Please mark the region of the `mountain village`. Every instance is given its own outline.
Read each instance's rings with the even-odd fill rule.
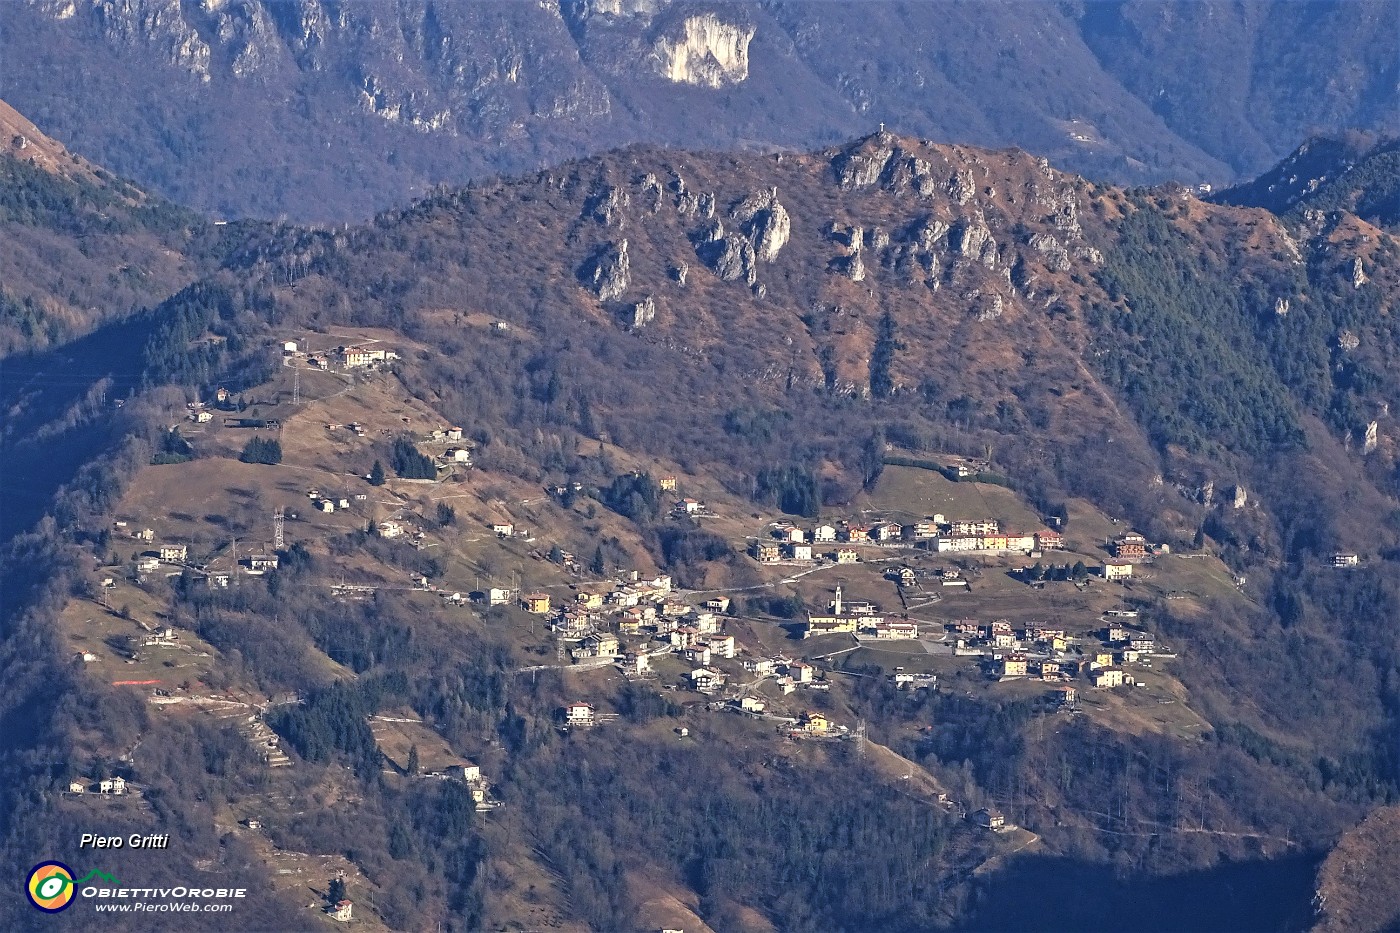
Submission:
[[[386,543],[422,551],[454,548],[453,535],[512,549],[528,558],[507,580],[466,585],[417,573],[401,583],[347,577],[324,584],[332,599],[364,600],[385,589],[424,594],[460,611],[501,613],[549,639],[533,651],[554,656],[520,666],[519,675],[550,669],[590,682],[590,672],[611,671],[626,681],[654,684],[684,705],[761,720],[791,739],[856,739],[864,733],[861,722],[844,722],[831,703],[813,701],[858,672],[844,663],[854,655],[902,690],[976,689],[1040,691],[1047,710],[1086,711],[1086,694],[1150,686],[1156,703],[1176,704],[1178,692],[1157,668],[1174,657],[1139,616],[1150,595],[1134,595],[1173,554],[1130,530],[1090,542],[1048,527],[1011,526],[987,514],[912,514],[903,500],[806,521],[772,516],[759,530],[734,537],[733,545],[767,581],[738,589],[686,590],[664,572],[633,570],[602,578],[508,507],[483,503],[477,530],[443,527],[415,497],[425,491],[468,487],[484,481],[463,428],[434,422],[430,410],[399,417],[400,431],[371,410],[332,419],[325,408],[368,386],[392,384],[396,351],[367,336],[323,353],[307,351],[305,338],[281,346],[293,395],[254,418],[228,419],[219,430],[224,436],[294,436],[322,430],[334,449],[404,435],[429,452],[436,475],[426,479],[394,479],[380,492],[360,475],[304,487],[306,506],[280,505],[271,517],[271,536],[210,544],[153,528],[171,528],[170,515],[128,513],[114,523],[112,536],[138,545],[130,563],[102,574],[98,599],[111,608],[131,589],[164,578],[224,590],[278,569],[293,545],[332,519],[365,529]],[[290,763],[256,713],[268,703],[203,694],[194,680],[127,677],[115,681],[148,687],[152,704],[215,709],[248,717],[250,740],[264,745],[271,764]],[[129,665],[179,652],[210,656],[186,633],[133,616],[135,635],[105,639]],[[661,473],[656,485],[672,501],[666,521],[743,529],[725,516],[736,503],[712,506],[677,473]],[[988,460],[947,456],[933,469],[887,468],[937,488],[989,490],[1012,502],[1008,490],[975,482],[994,468]],[[558,711],[561,730],[588,729],[614,720],[595,685]],[[481,810],[496,805],[475,764],[447,760],[434,775],[465,774]],[[773,617],[764,601],[787,589],[801,610]],[[576,484],[544,489],[546,503],[590,494]],[[209,408],[195,401],[188,406],[198,430],[210,430]],[[324,400],[304,414],[303,375]],[[220,391],[213,406],[237,410],[247,405]],[[90,643],[78,652],[85,665],[101,660]],[[1072,594],[1081,609],[1067,614],[1062,594]],[[401,490],[377,506],[387,488]]]

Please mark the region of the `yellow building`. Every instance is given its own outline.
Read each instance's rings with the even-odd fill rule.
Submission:
[[[1132,564],[1122,561],[1109,561],[1104,564],[1102,570],[1103,577],[1106,581],[1110,581],[1127,579],[1131,577],[1133,568]]]
[[[780,551],[778,545],[761,542],[755,542],[751,547],[750,552],[755,559],[762,563],[774,562],[780,559]]]
[[[521,606],[527,611],[534,614],[548,614],[551,609],[551,599],[548,593],[534,593],[521,596]]]
[[[1026,658],[1022,655],[1009,655],[1003,659],[1002,666],[1002,677],[1023,677],[1027,675],[1028,667]]]
[[[1124,685],[1125,681],[1124,672],[1117,668],[1106,668],[1096,672],[1093,677],[1093,687],[1103,689],[1110,689]]]

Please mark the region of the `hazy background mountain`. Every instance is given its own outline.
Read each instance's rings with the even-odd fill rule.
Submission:
[[[1262,207],[1278,214],[1291,214],[1302,219],[1328,211],[1346,210],[1378,225],[1392,226],[1400,222],[1400,137],[1376,139],[1372,134],[1353,132],[1310,139],[1276,166],[1257,178],[1222,192],[1216,198],[1219,202],[1233,205]]]
[[[590,0],[561,3],[343,3],[326,0],[29,0],[0,8],[0,95],[87,157],[190,206],[223,214],[318,220],[362,217],[441,183],[521,170],[632,141],[712,148],[811,147],[870,131],[881,121],[903,133],[988,146],[1018,145],[1071,170],[1120,182],[1179,180],[1225,183],[1265,169],[1312,130],[1344,128],[1396,129],[1398,35],[1393,2],[1201,3],[671,3],[666,0]]]

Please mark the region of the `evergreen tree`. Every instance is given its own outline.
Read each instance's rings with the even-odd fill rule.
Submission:
[[[376,486],[383,486],[386,480],[385,472],[380,461],[376,459],[373,464],[368,480],[371,485]]]
[[[394,441],[391,459],[391,465],[398,476],[408,479],[434,479],[437,475],[437,470],[432,458],[421,453],[408,437],[400,437]]]
[[[346,899],[347,891],[345,883],[343,879],[337,876],[330,881],[328,889],[327,898],[331,904],[335,904],[342,900]]]
[[[886,398],[892,394],[894,386],[890,368],[899,345],[896,339],[896,328],[894,320],[890,312],[886,311],[880,319],[869,365],[869,384],[872,398]]]
[[[605,575],[606,571],[606,566],[602,549],[600,543],[596,548],[590,567],[591,572],[599,576]]]
[[[810,469],[795,465],[778,468],[767,468],[760,470],[755,480],[754,501],[777,506],[785,513],[815,518],[818,514],[822,505],[820,487],[815,476]]]
[[[887,441],[884,428],[881,426],[876,428],[862,449],[861,460],[861,467],[864,487],[868,488],[874,485],[883,472]]]
[[[416,744],[410,747],[408,755],[406,769],[407,774],[411,776],[418,774],[420,769],[419,753]]]
[[[598,429],[588,396],[584,394],[579,397],[578,410],[578,428],[580,433],[589,437],[597,437]]]
[[[254,437],[246,443],[238,459],[243,463],[272,465],[279,464],[282,460],[282,449],[279,441],[275,439],[267,439]]]

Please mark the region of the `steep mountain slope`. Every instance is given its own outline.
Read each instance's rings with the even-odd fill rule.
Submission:
[[[0,139],[4,140],[7,153],[54,174],[73,179],[95,180],[97,167],[68,152],[62,144],[42,133],[34,124],[4,101],[0,101]]]
[[[1360,824],[1346,833],[1330,853],[1319,870],[1315,903],[1320,920],[1314,929],[1322,933],[1337,931],[1392,931],[1400,920],[1400,865],[1396,864],[1394,853],[1400,837],[1400,808],[1391,806],[1377,809]]]
[[[632,141],[705,148],[817,146],[888,124],[900,131],[988,146],[1017,145],[1091,176],[1136,182],[1169,179],[1224,181],[1263,168],[1313,128],[1396,129],[1396,36],[1389,2],[1223,3],[760,3],[678,4],[657,0],[523,4],[265,2],[261,0],[195,4],[164,0],[31,0],[2,10],[0,94],[102,164],[182,202],[225,215],[289,216],[312,221],[361,217],[442,183],[521,170]],[[80,68],[53,69],[59,60],[83,62]]]
[[[485,354],[460,334],[462,316],[477,310],[525,325],[545,339],[535,366],[548,370],[555,356],[598,373],[577,380],[584,391],[621,396],[633,382],[647,382],[646,368],[580,360],[566,349],[570,336],[649,356],[695,386],[649,386],[643,394],[680,392],[682,397],[769,400],[855,395],[896,396],[929,412],[969,396],[977,406],[964,425],[1013,428],[1019,415],[1059,449],[1090,448],[1109,430],[1123,447],[1115,457],[1151,473],[1158,455],[1184,463],[1213,452],[1232,467],[1303,432],[1305,412],[1335,418],[1342,434],[1388,390],[1349,393],[1332,364],[1355,358],[1392,386],[1394,365],[1367,351],[1387,345],[1394,239],[1351,217],[1292,229],[1266,213],[1216,209],[1173,189],[1145,195],[1091,185],[1029,156],[938,146],[877,134],[854,146],[810,155],[695,157],[645,150],[431,198],[349,234],[305,233],[232,272],[272,287],[278,309],[289,318],[409,327],[473,361]],[[1199,394],[1193,374],[1156,371],[1192,322],[1178,319],[1202,286],[1214,290],[1206,311],[1218,333],[1207,354],[1222,385]],[[878,387],[872,353],[887,313],[898,331]],[[1165,298],[1160,292],[1184,261],[1209,285],[1182,279]],[[1347,327],[1356,331],[1357,346],[1338,351],[1333,344]],[[1261,399],[1249,412],[1237,408],[1241,394]],[[622,435],[635,417],[601,426]],[[1370,284],[1351,280],[1358,260]]]
[[[1300,138],[1324,128],[1395,128],[1395,86],[1400,73],[1400,44],[1393,5],[1336,5],[1324,2],[1215,4],[1211,3],[1166,4],[1144,0],[1113,0],[1079,5],[1081,32],[1101,64],[1183,139],[1216,156],[1244,175],[1258,172]]]
[[[215,228],[197,215],[151,195],[74,155],[4,103],[0,102],[0,283],[0,357],[19,351],[40,349],[82,336],[100,324],[127,316],[142,306],[155,304],[214,266],[220,240],[233,231]]]
[[[1203,202],[1177,186],[1132,191],[1087,182],[1034,157],[876,134],[816,153],[714,155],[638,147],[428,198],[350,229],[248,228],[219,243],[218,268],[154,307],[0,373],[8,422],[4,466],[58,494],[50,521],[8,519],[0,754],[3,854],[18,863],[109,802],[60,792],[73,780],[120,773],[138,787],[125,819],[169,822],[187,862],[140,871],[205,871],[274,889],[244,926],[315,926],[333,872],[343,871],[362,922],[400,928],[566,925],[613,930],[695,918],[714,929],[923,929],[960,921],[1012,927],[1018,879],[1115,879],[1114,903],[1134,901],[1136,881],[1189,909],[1162,918],[1232,922],[1243,914],[1221,891],[1238,878],[1288,879],[1371,807],[1400,793],[1400,653],[1386,620],[1400,613],[1396,490],[1400,251],[1394,234],[1342,210],[1306,217]],[[933,488],[970,517],[1063,524],[1084,562],[1106,560],[1105,540],[1132,524],[1155,545],[1129,585],[1076,579],[1027,586],[1022,556],[963,559],[899,550],[899,561],[966,573],[970,591],[917,605],[878,544],[847,568],[760,564],[740,551],[784,515],[859,523],[894,510],[918,520],[936,509]],[[628,679],[604,657],[570,662],[564,637],[530,609],[532,592],[572,604],[666,574],[657,616],[725,594],[722,625],[748,652],[711,663],[764,698],[766,712],[701,694],[674,645],[620,632],[630,651],[656,649],[654,679]],[[1131,689],[1092,691],[1078,714],[1049,707],[1045,685],[964,663],[944,623],[1009,616],[1098,644],[1107,609],[1131,613],[1171,648]],[[793,618],[820,609],[843,578],[853,599],[876,599],[924,623],[923,641],[851,645],[848,634],[795,638]],[[127,403],[63,396],[38,377],[56,369],[112,378]],[[740,661],[808,657],[820,684],[791,693]],[[464,778],[425,774],[466,758],[491,777],[481,810]],[[1019,828],[984,833],[956,815],[994,806]],[[587,702],[602,726],[560,731],[560,707]],[[976,482],[948,482],[940,471],[961,457],[990,461]],[[1085,897],[1066,922],[1077,927],[1108,923],[1104,901]],[[903,667],[944,677],[937,689],[898,689]],[[144,529],[187,552],[161,561],[144,553]],[[1293,884],[1265,916],[1295,924]],[[693,498],[701,518],[672,517],[669,496]],[[484,587],[522,590],[495,607]]]

